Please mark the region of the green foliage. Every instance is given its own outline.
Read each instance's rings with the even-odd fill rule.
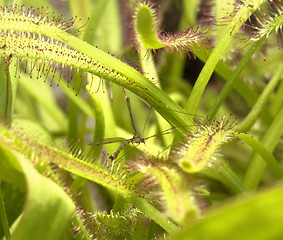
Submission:
[[[127,45],[123,35],[130,24],[122,24],[130,11],[122,11],[121,1],[113,0],[83,1],[69,0],[64,7],[44,1],[24,0],[15,4],[8,0],[0,5],[0,55],[1,59],[0,96],[0,239],[154,239],[161,237],[172,239],[281,239],[283,235],[282,223],[282,158],[283,111],[282,52],[277,49],[281,45],[283,1],[248,0],[235,4],[235,1],[214,1],[210,6],[215,23],[205,17],[207,6],[200,5],[200,1],[161,1],[161,7],[148,1],[132,1],[131,22],[132,46]],[[179,16],[180,24],[173,27],[174,33],[162,31],[171,8],[174,17]],[[200,73],[192,66],[196,57],[199,61]],[[125,145],[113,139],[128,139]],[[126,104],[125,95],[131,99],[131,106]],[[73,15],[72,19],[66,20],[64,15]]]
[[[154,21],[154,12],[150,5],[145,4],[141,4],[138,8],[136,15],[136,26],[137,32],[139,35],[140,40],[145,48],[153,49],[157,49],[165,47],[165,45],[159,40],[157,36],[156,27]]]
[[[248,196],[244,199],[234,199],[220,208],[211,209],[209,213],[207,213],[205,218],[192,226],[189,226],[180,233],[169,239],[184,239],[188,240],[193,239],[237,239],[241,238],[246,239],[252,238],[261,239],[279,239],[283,236],[282,231],[278,223],[282,220],[282,212],[277,212],[277,210],[281,208],[282,187],[282,184],[274,186],[269,189],[262,190],[258,193],[251,196]],[[252,232],[251,229],[257,230]]]

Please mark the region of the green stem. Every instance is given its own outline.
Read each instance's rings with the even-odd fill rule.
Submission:
[[[224,161],[223,161],[218,171],[219,174],[222,179],[224,184],[230,188],[233,192],[238,193],[242,193],[248,191],[236,175]]]
[[[237,131],[242,132],[247,132],[252,126],[257,119],[263,108],[267,100],[274,90],[281,78],[281,74],[283,70],[283,64],[279,65],[279,66],[277,71],[272,78],[265,88],[258,100],[248,115],[242,123],[237,127]]]
[[[256,101],[258,97],[258,95],[244,82],[238,77],[237,77],[234,82],[234,87],[237,92],[241,95],[250,106],[253,106]],[[221,61],[219,61],[215,68],[215,72],[225,80],[227,81],[232,78],[231,77],[233,74],[233,72],[228,65]],[[211,55],[211,51],[207,50],[206,49],[205,54],[203,52],[199,51],[196,52],[196,56],[203,62],[205,63],[210,55]]]
[[[70,100],[69,103],[68,113],[69,125],[68,134],[69,140],[74,140],[78,139],[78,114],[79,110],[77,106]]]
[[[250,163],[247,171],[245,176],[244,177],[243,182],[245,186],[249,189],[252,189],[257,187],[261,179],[263,173],[266,167],[266,163],[257,153],[252,159]],[[278,113],[268,130],[265,135],[261,141],[263,145],[269,152],[273,151],[281,136],[283,132],[283,109],[281,109]]]
[[[247,19],[265,0],[261,0],[255,1],[250,0],[243,2],[240,8],[231,22],[224,33],[222,38],[217,45],[209,57],[198,78],[194,86],[188,101],[185,108],[189,114],[195,114],[198,105],[205,88],[211,76],[214,71],[217,64],[220,58],[232,40],[234,36],[238,30]]]
[[[216,105],[215,103],[209,115],[209,121],[213,120],[220,106],[221,106],[225,99],[228,95],[232,88],[235,82],[236,81],[248,62],[253,54],[261,47],[261,44],[263,40],[262,38],[259,42],[256,42],[252,44],[247,52],[244,56],[239,63],[237,67],[230,78],[225,85],[221,91],[217,100],[217,101]]]
[[[123,208],[125,205],[125,201],[122,196],[118,195],[116,199],[112,210],[114,214],[120,212]]]
[[[68,118],[69,116],[69,128],[68,132],[69,136],[69,140],[77,140],[79,137],[78,120],[79,122],[79,108],[73,101],[69,101]],[[79,91],[82,80],[83,82],[81,74],[77,73],[76,78],[76,79],[73,83],[74,86],[73,87],[79,96]]]
[[[72,88],[68,87],[68,85],[66,81],[60,81],[60,87],[64,93],[68,96],[69,100],[73,102],[82,112],[90,117],[94,118],[95,116],[93,111],[89,104],[80,96],[76,96],[76,93]],[[59,79],[59,74],[55,74],[55,75],[54,79],[57,80]]]
[[[139,59],[140,59],[141,67],[143,72],[147,77],[148,79],[152,79],[152,82],[157,82],[155,85],[161,88],[160,78],[159,78],[155,63],[154,58],[152,54],[151,50],[147,49],[142,46],[140,46]],[[161,131],[164,131],[170,127],[167,122],[165,124],[165,120],[158,114],[156,114],[156,122]]]
[[[76,16],[80,18],[84,21],[88,20],[87,19],[87,18],[91,12],[91,8],[88,6],[91,6],[90,0],[83,0],[79,1],[75,0],[68,0],[70,9],[71,10],[71,14],[72,16]]]
[[[195,26],[196,24],[198,11],[200,3],[200,0],[192,0],[188,1],[186,0],[182,0],[182,20],[183,25],[187,24],[190,26]],[[184,27],[180,28],[183,29],[183,28]]]
[[[243,184],[237,176],[230,168],[227,164],[224,159],[219,158],[219,159],[213,162],[213,167],[211,168],[207,168],[202,171],[203,174],[207,176],[222,182],[231,192],[236,193],[242,193],[247,191],[246,187]]]
[[[9,239],[10,237],[11,236],[9,227],[6,213],[5,209],[5,205],[2,193],[1,182],[0,180],[0,218],[2,225],[2,226],[6,239]]]
[[[91,16],[84,32],[83,39],[87,42],[91,44],[94,42],[95,38],[95,34],[98,28],[104,12],[109,0],[98,0],[93,3],[92,4],[92,5],[95,4],[94,8],[92,8],[96,10],[94,11],[92,11],[92,15]]]
[[[281,81],[275,94],[274,98],[271,99],[271,102],[270,111],[273,117],[274,116],[277,114],[277,113],[281,108],[283,104],[283,81]]]
[[[282,179],[283,177],[283,170],[277,161],[274,157],[263,145],[263,144],[258,141],[250,136],[246,134],[236,134],[238,135],[234,135],[239,138],[251,146],[254,150],[256,152],[262,157],[272,172],[278,179]]]
[[[164,216],[164,215],[151,205],[145,200],[141,198],[133,197],[129,198],[126,199],[139,209],[147,216],[157,223],[159,225],[170,234],[171,234],[178,231],[179,229],[174,223]]]

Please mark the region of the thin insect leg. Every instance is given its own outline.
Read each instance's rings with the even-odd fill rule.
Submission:
[[[152,109],[152,106],[151,106],[149,111],[144,125],[143,132],[144,134],[146,126],[149,119],[150,114]]]
[[[172,144],[168,145],[170,146],[165,147],[162,151],[157,154],[156,158],[159,158],[161,155],[162,154],[168,150],[172,147]]]
[[[131,109],[130,99],[125,95],[125,97],[131,120],[132,127],[134,131],[135,132],[133,137],[130,139],[124,141],[119,147],[109,158],[111,160],[113,160],[117,158],[119,154],[123,149],[123,148],[131,143],[138,143],[138,144],[142,142],[143,144],[145,141],[145,139],[138,136],[137,133],[135,126]],[[115,142],[110,139],[105,139],[100,142],[94,143],[89,144],[92,145],[94,145],[111,143]],[[119,138],[117,139],[120,141],[125,139]]]
[[[138,136],[137,133],[135,126],[131,109],[130,99],[125,95],[125,97],[131,120],[132,127],[134,131],[134,135],[133,138],[129,139],[122,143],[118,149],[108,158],[111,160],[112,160],[116,159],[119,154],[125,146],[129,145],[131,143],[139,143],[144,142],[145,139]]]
[[[130,100],[127,96],[126,98],[127,106],[129,111],[131,122],[132,127],[134,131],[134,136],[138,135],[137,134],[137,131],[135,126],[132,114]]]

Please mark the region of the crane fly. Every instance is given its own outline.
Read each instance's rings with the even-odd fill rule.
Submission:
[[[109,159],[112,160],[116,159],[121,151],[122,151],[124,147],[132,143],[137,143],[137,144],[141,143],[145,143],[145,138],[141,138],[137,133],[134,122],[131,109],[130,99],[127,96],[126,98],[127,106],[129,111],[131,122],[132,127],[134,131],[134,135],[132,138],[128,139],[123,138],[119,137],[110,138],[104,139],[103,140],[90,143],[90,145],[94,145],[107,144],[116,142],[120,142],[124,141],[114,153],[110,155]]]
[[[126,99],[126,100],[129,113],[131,122],[132,128],[134,131],[134,135],[132,138],[128,139],[120,137],[107,138],[99,141],[96,141],[89,144],[92,145],[101,145],[113,143],[118,142],[123,142],[114,153],[111,154],[109,158],[111,160],[113,160],[117,158],[119,154],[127,145],[137,143],[137,144],[144,143],[145,145],[145,140],[156,136],[161,135],[172,133],[171,129],[175,129],[175,127],[170,128],[166,130],[159,134],[154,135],[149,137],[143,138],[138,135],[134,122],[131,107],[130,100],[127,96]]]

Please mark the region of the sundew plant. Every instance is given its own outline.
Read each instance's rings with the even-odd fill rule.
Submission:
[[[283,239],[283,171],[282,167],[283,99],[283,59],[282,46],[283,0],[212,1],[188,0],[172,1],[168,0],[150,1],[87,0],[49,1],[22,0],[14,1],[2,0],[0,4],[0,55],[1,59],[0,94],[0,239],[26,240],[83,239],[245,239]]]

